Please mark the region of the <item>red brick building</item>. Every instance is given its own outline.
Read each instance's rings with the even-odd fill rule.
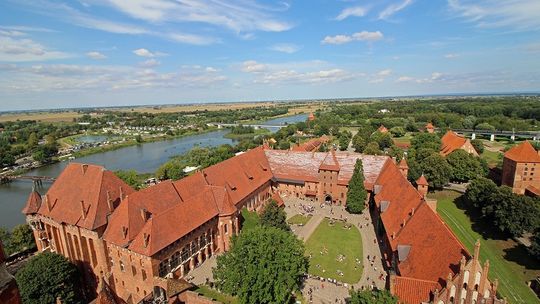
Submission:
[[[428,183],[423,175],[417,182],[417,190],[404,176],[401,168],[391,161],[387,161],[373,184],[370,205],[383,254],[383,259],[391,274],[389,282],[390,291],[399,297],[401,303],[415,304],[429,302],[440,304],[451,303],[482,303],[483,298],[488,303],[505,303],[496,298],[497,283],[492,284],[487,277],[489,266],[485,268],[479,267],[478,252],[471,256],[463,245],[446,225],[436,212],[436,203],[425,198]]]
[[[441,148],[440,153],[442,156],[446,156],[456,150],[461,149],[475,156],[479,156],[477,152],[471,143],[469,139],[464,138],[464,137],[459,135],[452,131],[448,131],[441,139],[442,145],[441,143]]]
[[[363,162],[366,189],[371,193],[371,205],[379,225],[378,230],[390,269],[394,272],[392,290],[407,303],[415,303],[416,299],[428,300],[445,294],[446,280],[450,273],[452,279],[459,275],[459,264],[463,256],[469,261],[471,257],[434,211],[434,207],[406,179],[408,167],[404,159],[398,167],[390,157],[365,155],[348,152],[301,152],[263,149],[259,147],[202,170],[179,181],[166,181],[136,192],[110,172],[99,166],[71,163],[63,172],[45,195],[41,196],[36,192],[32,192],[23,211],[27,216],[40,251],[49,250],[62,254],[80,266],[84,271],[88,287],[97,295],[99,278],[106,278],[101,290],[102,297],[110,298],[116,296],[128,303],[138,303],[149,300],[201,302],[207,301],[189,293],[179,294],[182,278],[211,256],[229,250],[231,237],[239,232],[241,221],[240,210],[245,207],[251,210],[259,210],[271,197],[282,203],[280,196],[289,196],[334,204],[344,204],[350,179],[357,159]],[[420,279],[428,288],[409,294],[402,287]]]
[[[504,155],[502,173],[502,184],[511,187],[514,193],[520,194],[539,195],[540,193],[540,154],[527,140],[507,151]]]

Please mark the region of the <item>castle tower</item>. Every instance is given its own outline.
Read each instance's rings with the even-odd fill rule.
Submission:
[[[428,182],[424,175],[422,174],[420,178],[416,181],[417,185],[418,192],[425,198],[427,196],[428,188]]]

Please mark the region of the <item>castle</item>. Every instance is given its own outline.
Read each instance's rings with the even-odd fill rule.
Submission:
[[[336,205],[345,205],[349,181],[358,158],[363,162],[366,189],[371,193],[369,202],[377,224],[377,230],[390,276],[389,289],[405,303],[417,303],[437,300],[437,303],[450,303],[465,294],[466,304],[486,299],[490,303],[501,303],[496,297],[496,285],[487,280],[487,270],[472,273],[470,268],[477,270],[478,254],[471,256],[435,212],[435,203],[425,198],[427,183],[424,178],[418,181],[419,190],[412,186],[406,178],[408,167],[404,160],[397,164],[388,156],[374,156],[348,152],[317,152],[272,150],[265,147],[258,147],[195,173],[178,181],[166,181],[136,192],[112,173],[100,166],[70,163],[45,195],[32,192],[23,211],[33,231],[39,251],[51,250],[65,256],[81,268],[87,287],[97,296],[99,281],[105,277],[103,284],[127,303],[168,303],[176,295],[174,286],[193,269],[210,257],[228,250],[232,236],[238,234],[242,224],[240,209],[259,210],[272,198],[282,203],[281,196],[289,196]],[[464,280],[468,284],[457,289],[452,287]],[[417,285],[423,288],[410,288]]]
[[[527,194],[533,196],[540,196],[540,151],[536,151],[534,147],[527,141],[526,141],[510,149],[504,154],[502,172],[502,184],[511,187],[514,193],[521,194]]]

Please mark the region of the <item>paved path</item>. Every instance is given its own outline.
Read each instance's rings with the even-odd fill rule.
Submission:
[[[299,238],[305,241],[307,241],[321,222],[322,221],[324,217],[318,214],[315,214],[308,222],[305,226],[303,226],[301,230],[299,230],[295,233],[298,237]]]
[[[376,287],[381,289],[385,288],[387,274],[383,267],[382,263],[381,252],[377,243],[375,232],[369,212],[366,209],[363,214],[356,215],[350,214],[342,206],[322,206],[315,202],[310,202],[295,198],[284,197],[285,205],[285,209],[288,218],[303,212],[301,205],[310,205],[314,207],[313,217],[304,227],[292,226],[293,232],[300,238],[306,240],[312,232],[311,226],[317,226],[324,217],[339,219],[345,219],[350,223],[354,224],[360,231],[362,238],[363,268],[362,277],[359,282],[352,285],[356,289],[369,288]],[[308,279],[303,290],[305,298],[309,300],[309,291],[311,286],[312,303],[336,303],[336,298],[338,302],[347,298],[349,286],[337,286],[328,282],[324,282],[325,289],[320,287],[321,281],[312,279]],[[316,224],[312,225],[312,221],[317,220]],[[370,260],[366,259],[369,255]]]

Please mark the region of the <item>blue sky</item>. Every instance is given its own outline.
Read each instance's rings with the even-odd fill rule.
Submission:
[[[454,93],[540,91],[540,0],[380,0],[376,1],[358,0],[251,1],[243,0],[88,0],[74,1],[32,0],[5,0],[0,3],[0,110],[144,104],[245,101]]]

